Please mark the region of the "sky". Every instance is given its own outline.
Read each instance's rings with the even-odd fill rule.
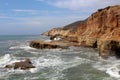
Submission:
[[[0,0],[0,35],[38,35],[50,29],[57,27],[63,27],[63,26],[79,20],[83,20],[90,16],[90,15],[96,11],[101,8],[108,7],[106,6],[120,5],[120,0]]]

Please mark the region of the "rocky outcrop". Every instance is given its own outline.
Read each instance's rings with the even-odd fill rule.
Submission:
[[[39,40],[35,40],[30,42],[30,47],[36,48],[39,49],[54,49],[58,48],[65,49],[69,47],[67,46],[74,46],[72,45],[77,46],[79,44],[75,43],[74,43],[62,40],[63,41],[53,41],[47,42]]]
[[[109,56],[117,56],[115,57],[120,58],[120,42],[119,41],[109,40],[101,40],[101,42],[100,40],[98,44],[100,45],[98,45],[99,55],[103,57],[103,58],[107,58]]]
[[[56,38],[55,37],[57,38],[58,37],[64,40],[72,42],[77,42],[78,40],[77,36],[76,36],[74,31],[72,30],[74,29],[67,28],[69,29],[59,28],[55,28],[47,32],[43,33],[43,35],[52,37]]]
[[[56,28],[49,31],[45,33],[44,34],[44,35],[51,36],[58,36],[62,38],[63,39],[67,40],[71,42],[78,42],[80,45],[87,46],[95,48],[97,48],[99,52],[100,56],[107,57],[110,55],[116,55],[117,57],[120,56],[120,52],[119,48],[120,44],[120,5],[116,5],[114,6],[109,6],[103,9],[100,9],[98,10],[85,20],[83,21],[79,21],[69,25],[62,28]]]
[[[8,68],[11,69],[11,68],[15,69],[28,70],[31,68],[35,68],[35,66],[33,66],[32,62],[28,59],[27,59],[24,61],[16,62],[12,64],[4,66],[6,67],[4,68]]]

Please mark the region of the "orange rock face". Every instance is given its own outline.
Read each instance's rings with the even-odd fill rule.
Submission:
[[[120,29],[119,31],[120,27],[120,6],[111,6],[113,7],[109,7],[102,9],[101,9],[91,15],[87,20],[85,24],[86,24],[85,26],[86,26],[83,32],[79,31],[81,30],[81,27],[85,27],[84,26],[80,26],[79,26],[77,30],[78,30],[78,34],[81,36],[84,36],[86,38],[97,38],[112,39],[110,38],[114,39],[116,36],[116,38],[119,37]]]
[[[98,48],[100,56],[107,57],[105,56],[111,55],[111,51],[112,52],[116,55],[119,56],[120,54],[119,45],[120,47],[120,5],[116,5],[114,6],[110,6],[103,9],[100,9],[94,13],[89,17],[86,20],[75,23],[74,23],[71,25],[67,26],[67,30],[66,27],[53,29],[45,33],[48,36],[61,35],[63,38],[68,39],[70,40],[68,41],[73,41],[73,40],[69,38],[71,37],[75,39],[74,41],[78,42],[79,44],[92,47],[97,48]],[[75,30],[74,28],[75,26]]]

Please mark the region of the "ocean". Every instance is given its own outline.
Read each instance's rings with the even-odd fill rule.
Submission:
[[[39,50],[29,47],[29,44],[31,40],[49,40],[49,38],[44,36],[36,36],[28,35],[30,36],[24,35],[26,36],[20,36],[16,35],[12,36],[8,35],[10,36],[0,36],[0,80],[120,80],[120,74],[119,76],[120,66],[120,60],[115,58],[116,57],[110,57],[109,59],[105,60],[100,58],[97,50],[90,48],[80,47],[76,47],[72,46],[67,49],[45,49]],[[17,70],[11,69],[5,69],[4,66],[8,64],[14,63],[14,62],[23,60],[29,58],[32,62],[34,66],[36,66],[37,67],[29,70],[25,70],[15,69]]]

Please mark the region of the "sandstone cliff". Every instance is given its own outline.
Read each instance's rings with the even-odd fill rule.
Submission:
[[[117,5],[113,6],[109,6],[103,9],[100,9],[94,13],[89,17],[85,20],[83,21],[79,21],[66,26],[61,28],[55,28],[45,33],[44,34],[44,35],[51,36],[59,37],[72,42],[77,42],[81,45],[88,46],[95,48],[97,48],[99,51],[100,56],[107,57],[109,56],[107,55],[117,55],[115,56],[120,57],[120,5]]]

